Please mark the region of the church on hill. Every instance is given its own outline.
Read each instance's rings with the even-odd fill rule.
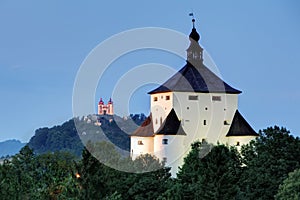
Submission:
[[[105,104],[103,100],[102,99],[101,97],[100,100],[98,104],[98,115],[112,115],[114,114],[113,103],[111,97],[110,99],[106,105]]]
[[[200,36],[196,30],[195,25],[195,19],[192,19],[193,27],[189,37],[190,41],[190,45],[187,50],[187,62],[180,70],[159,87],[149,92],[151,105],[151,114],[131,135],[131,155],[133,159],[142,154],[150,154],[154,155],[167,164],[165,165],[171,167],[171,174],[175,177],[179,166],[183,165],[183,160],[190,150],[191,144],[196,141],[204,141],[215,144],[220,143],[239,147],[256,138],[258,135],[247,122],[238,110],[238,95],[242,92],[234,88],[225,82],[204,65],[203,54],[203,48],[199,45]]]

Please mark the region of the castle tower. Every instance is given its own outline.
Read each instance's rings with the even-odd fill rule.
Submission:
[[[190,150],[190,145],[197,140],[215,144],[220,143],[239,146],[247,143],[258,135],[246,121],[238,111],[238,96],[241,92],[225,82],[205,66],[203,56],[203,48],[199,45],[200,36],[196,30],[195,25],[195,19],[192,19],[193,27],[189,36],[190,44],[187,50],[187,60],[185,65],[167,81],[157,88],[149,92],[150,96],[151,122],[147,122],[148,126],[152,124],[153,128],[140,127],[131,136],[131,151],[134,158],[140,154],[150,153],[158,157],[161,161],[165,161],[167,166],[172,167],[171,172],[175,177],[179,166],[183,165],[183,159]]]
[[[109,115],[113,115],[114,111],[113,113],[113,103],[111,97],[107,105],[107,114]]]

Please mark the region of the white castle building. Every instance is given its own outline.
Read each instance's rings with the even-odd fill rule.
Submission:
[[[133,159],[142,154],[151,154],[166,162],[166,165],[172,167],[171,172],[174,177],[179,168],[183,163],[183,158],[189,153],[191,144],[197,140],[201,141],[205,140],[209,143],[217,144],[218,142],[223,144],[234,145],[238,147],[257,137],[257,134],[245,120],[238,110],[238,96],[241,92],[226,83],[206,67],[203,62],[203,49],[198,42],[200,37],[195,28],[193,18],[193,27],[189,36],[190,40],[190,45],[187,50],[187,62],[185,66],[159,87],[149,92],[151,105],[151,114],[137,130],[131,134],[131,154]]]

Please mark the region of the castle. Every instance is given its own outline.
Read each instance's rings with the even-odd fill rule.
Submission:
[[[238,109],[238,95],[242,92],[234,88],[225,82],[211,71],[204,65],[203,54],[203,49],[198,42],[201,36],[197,33],[193,19],[193,27],[189,37],[190,41],[190,45],[187,50],[187,62],[182,68],[163,84],[157,88],[149,92],[150,96],[150,107],[151,112],[149,117],[145,120],[141,126],[131,134],[131,155],[133,159],[142,154],[150,154],[154,155],[167,164],[171,169],[172,176],[176,176],[178,169],[183,163],[183,158],[187,155],[190,150],[190,145],[195,141],[206,141],[213,144],[220,143],[235,146],[239,149],[241,145],[245,144],[258,136],[257,134],[242,116]]]
[[[113,115],[114,113],[113,107],[113,103],[110,97],[110,101],[109,99],[108,104],[105,105],[101,97],[100,100],[98,104],[98,115]]]

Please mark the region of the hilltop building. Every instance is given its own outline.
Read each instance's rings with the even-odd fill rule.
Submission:
[[[110,99],[106,105],[104,103],[101,97],[100,100],[98,104],[98,115],[112,115],[114,114],[113,103],[111,99],[110,97]]]
[[[203,60],[203,49],[198,42],[200,40],[200,36],[197,32],[194,24],[195,20],[193,18],[193,27],[189,37],[190,41],[190,45],[187,50],[187,62],[182,68],[163,84],[157,88],[149,92],[151,105],[151,114],[138,129],[131,134],[131,155],[133,159],[142,154],[148,153],[157,156],[161,161],[165,161],[167,166],[172,167],[171,172],[174,177],[179,168],[183,163],[183,158],[187,155],[190,150],[190,145],[197,140],[215,144],[220,143],[231,145],[239,147],[257,137],[257,133],[250,126],[240,113],[238,109],[238,95],[242,92],[230,86],[205,66]]]

